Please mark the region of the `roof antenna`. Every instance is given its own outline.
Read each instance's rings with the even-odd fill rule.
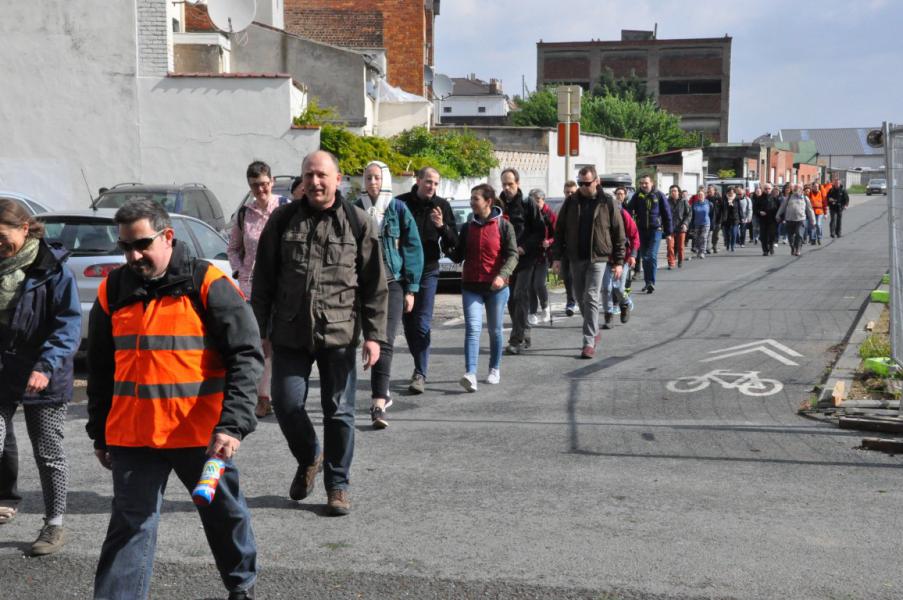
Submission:
[[[657,21],[654,25],[653,39],[657,39]]]
[[[95,199],[92,195],[90,186],[87,180],[84,168],[81,168],[80,170],[83,176],[83,179],[86,185],[87,190],[89,194],[90,206],[92,210],[96,210],[96,203],[99,198]]]

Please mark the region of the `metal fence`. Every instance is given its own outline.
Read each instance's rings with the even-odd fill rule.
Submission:
[[[887,180],[887,196],[889,221],[890,257],[890,325],[892,355],[898,366],[903,367],[903,128],[886,122],[883,126],[883,142],[886,154]]]

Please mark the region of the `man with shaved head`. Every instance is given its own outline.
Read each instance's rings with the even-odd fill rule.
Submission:
[[[307,155],[302,164],[301,198],[274,210],[260,237],[253,279],[251,302],[262,335],[265,354],[272,356],[272,401],[277,420],[298,465],[288,495],[295,501],[303,499],[312,493],[317,474],[323,468],[329,515],[346,515],[350,510],[349,481],[354,442],[355,353],[361,332],[363,336],[362,362],[366,370],[377,362],[385,334],[388,292],[375,229],[368,215],[343,197],[337,188],[342,178],[335,156],[322,150]],[[305,407],[312,364],[318,365],[325,437],[321,446]]]

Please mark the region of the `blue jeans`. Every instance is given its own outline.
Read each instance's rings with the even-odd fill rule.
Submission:
[[[187,502],[207,459],[205,448],[163,449],[110,447],[114,495],[110,523],[101,551],[95,578],[94,599],[147,599],[152,575],[157,532],[161,504],[170,472],[174,470],[188,492],[185,496]],[[254,585],[257,577],[257,551],[248,508],[239,486],[239,472],[231,461],[227,461],[225,470],[219,482],[213,502],[208,507],[196,507],[222,580],[228,590],[245,590]]]
[[[662,236],[661,230],[650,231],[641,229],[639,232],[640,238],[640,244],[639,253],[642,259],[642,266],[645,285],[654,285],[657,266],[657,257]]]
[[[815,222],[814,224],[807,220],[808,226],[807,236],[810,241],[814,243],[821,240],[823,236],[824,215],[815,215]]]
[[[726,251],[735,251],[736,243],[739,236],[739,225],[723,225],[722,227],[724,235],[724,245]]]
[[[324,433],[323,453],[324,483],[327,490],[348,489],[354,446],[354,415],[356,378],[355,359],[356,346],[325,349],[312,353],[302,349],[291,349],[277,346],[273,348],[272,404],[276,417],[290,450],[300,466],[311,466],[322,450],[313,424],[305,408],[309,387],[309,378],[314,362],[318,365]]]
[[[415,372],[426,378],[428,369],[431,338],[431,325],[438,282],[439,269],[424,271],[421,278],[419,291],[415,296],[414,306],[410,313],[405,313],[402,318],[405,337],[411,354],[414,360]]]
[[[612,275],[611,264],[606,264],[602,282],[602,312],[615,314],[615,303],[621,306],[626,305],[632,309],[633,305],[632,301],[625,290],[630,267],[625,264],[622,268],[621,277],[615,281]]]
[[[489,369],[499,369],[502,351],[504,311],[511,289],[507,286],[499,290],[479,292],[462,289],[462,300],[464,312],[466,333],[464,346],[466,373],[476,374],[477,367],[483,318],[484,304],[487,316],[490,344],[490,354]]]

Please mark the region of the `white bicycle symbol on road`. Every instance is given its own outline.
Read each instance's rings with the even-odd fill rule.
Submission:
[[[690,393],[705,389],[713,382],[719,384],[726,389],[736,389],[745,395],[754,396],[768,396],[779,392],[783,389],[783,385],[780,381],[759,377],[759,371],[735,372],[724,370],[714,370],[702,375],[682,377],[676,380],[670,381],[665,385],[668,390],[679,393]]]

